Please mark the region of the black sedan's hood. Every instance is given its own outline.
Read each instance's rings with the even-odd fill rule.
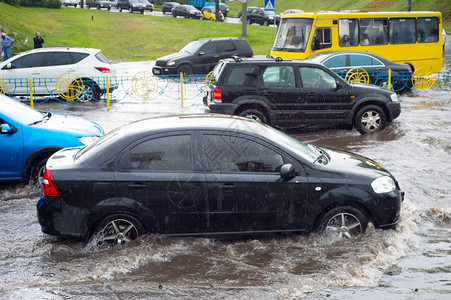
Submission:
[[[335,173],[336,172],[340,173],[342,177],[343,176],[349,178],[361,178],[362,176],[366,176],[372,180],[382,176],[392,176],[386,169],[376,162],[368,158],[361,156],[357,154],[340,150],[327,148],[323,148],[329,157],[329,159],[327,163],[323,165],[317,162],[314,164],[320,166],[321,169],[326,169],[331,172]]]

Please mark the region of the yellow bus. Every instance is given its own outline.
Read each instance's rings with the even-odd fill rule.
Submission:
[[[287,14],[283,15],[271,52],[271,55],[283,58],[298,59],[305,59],[318,52],[347,50],[371,52],[395,62],[410,64],[413,70],[421,69],[431,73],[441,72],[443,63],[442,17],[440,12],[317,12],[311,13]]]

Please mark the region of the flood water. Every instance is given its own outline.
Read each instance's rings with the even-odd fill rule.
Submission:
[[[380,133],[360,136],[356,131],[341,130],[289,131],[292,136],[309,143],[352,151],[371,158],[382,164],[396,177],[406,194],[400,223],[396,230],[377,230],[370,226],[364,234],[354,240],[336,240],[320,237],[315,234],[261,239],[222,241],[199,238],[170,238],[153,235],[146,236],[126,245],[102,250],[91,244],[48,236],[41,232],[36,215],[36,203],[41,193],[38,189],[19,184],[4,184],[0,186],[0,214],[2,221],[0,251],[0,299],[260,299],[352,299],[365,297],[371,299],[451,299],[451,160],[451,91],[431,90],[401,96],[402,115]],[[77,115],[99,122],[107,131],[127,122],[144,117],[173,113],[203,113],[201,99],[185,102],[183,108],[177,101],[123,101],[113,104],[109,112],[103,103],[79,103],[70,105],[54,102],[44,104],[36,108]],[[133,72],[129,65],[123,64],[123,72]]]

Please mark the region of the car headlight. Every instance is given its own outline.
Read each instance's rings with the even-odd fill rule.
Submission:
[[[170,61],[166,64],[169,66],[172,66],[176,64],[176,61]]]
[[[81,137],[77,138],[83,145],[87,146],[98,140],[100,138],[97,136],[84,136],[86,137]]]
[[[390,95],[391,100],[394,102],[399,102],[399,99],[397,94],[395,93],[394,93]]]
[[[391,177],[387,176],[383,176],[376,179],[371,183],[372,189],[373,187],[374,192],[378,193],[378,194],[391,192],[395,190],[396,188],[394,181]]]

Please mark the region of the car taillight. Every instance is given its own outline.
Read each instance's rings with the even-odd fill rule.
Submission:
[[[44,180],[43,179],[44,189],[44,195],[47,196],[55,197],[59,197],[61,196],[57,189],[54,181],[52,177],[51,172],[49,169],[46,169],[43,176]]]
[[[222,102],[222,90],[219,88],[215,88],[213,92],[213,100],[216,102]]]
[[[105,67],[94,67],[94,68],[103,73],[107,73],[110,72],[110,69]]]

